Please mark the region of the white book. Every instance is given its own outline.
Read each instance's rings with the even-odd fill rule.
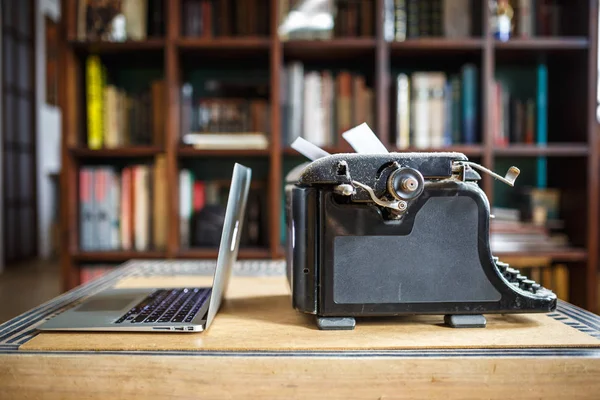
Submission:
[[[263,150],[268,149],[268,140],[263,133],[192,133],[184,135],[183,140],[184,144],[192,145],[196,148],[201,149],[213,150],[222,149],[248,149]]]
[[[146,39],[147,25],[147,0],[123,0],[122,8],[122,12],[125,17],[125,28],[127,40],[142,40]]]
[[[180,228],[180,240],[182,248],[188,248],[190,244],[190,225],[192,213],[192,175],[190,171],[186,169],[182,169],[179,174],[179,206]]]
[[[444,94],[446,83],[446,78],[445,74],[440,72],[441,73],[430,73],[428,79],[429,91],[429,105],[430,137],[430,147],[438,149],[444,147],[444,138],[445,116],[444,107],[445,109],[445,98]]]
[[[410,81],[407,74],[402,73],[397,76],[397,95],[396,126],[396,146],[400,149],[407,149],[410,145]]]
[[[303,108],[304,74],[303,64],[299,62],[295,62],[289,65],[289,72],[287,76],[290,82],[290,143],[294,141],[296,138],[301,136],[302,132]]]
[[[414,73],[412,76],[412,108],[413,118],[411,118],[412,141],[415,147],[419,149],[425,149],[431,147],[430,138],[430,124],[429,101],[429,95],[428,90],[429,86],[427,73]]]
[[[323,146],[327,145],[327,138],[325,132],[325,118],[323,104],[322,82],[321,75],[317,72],[312,72],[306,75],[309,79],[310,85],[306,87],[311,93],[305,97],[305,102],[307,98],[309,103],[305,103],[305,126],[309,128],[305,132],[305,138],[317,146]]]
[[[139,166],[134,169],[134,186],[135,190],[134,197],[134,247],[136,251],[144,251],[149,249],[149,215],[150,211],[149,204],[149,168],[146,166]]]
[[[466,37],[471,36],[471,7],[470,0],[444,0],[442,13],[443,15],[443,21],[444,35],[451,38]]]

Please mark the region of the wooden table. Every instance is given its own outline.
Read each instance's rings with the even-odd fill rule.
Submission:
[[[400,398],[600,398],[600,317],[563,302],[553,314],[489,316],[486,329],[453,329],[442,326],[442,316],[428,316],[358,320],[355,331],[318,331],[311,318],[291,309],[283,262],[239,262],[220,312],[208,331],[196,334],[144,333],[39,333],[35,327],[52,315],[107,287],[179,286],[207,285],[211,280],[209,263],[187,262],[135,261],[100,279],[67,293],[0,326],[0,399],[19,398],[162,398],[171,396],[193,398],[364,398],[377,399]]]

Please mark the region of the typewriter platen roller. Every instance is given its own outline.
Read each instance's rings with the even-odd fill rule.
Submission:
[[[489,238],[490,206],[486,196],[477,183],[481,178],[480,173],[489,173],[511,186],[520,172],[514,167],[503,177],[471,162],[462,153],[387,153],[383,154],[337,154],[325,156],[293,171],[287,176],[286,197],[288,279],[291,287],[293,306],[299,311],[315,315],[320,329],[353,329],[356,317],[431,314],[445,315],[446,324],[456,327],[486,326],[483,314],[549,312],[556,308],[556,295],[492,255]]]

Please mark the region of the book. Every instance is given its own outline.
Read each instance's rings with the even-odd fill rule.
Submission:
[[[134,249],[137,251],[145,251],[149,249],[150,245],[150,202],[149,198],[150,188],[150,184],[149,167],[144,165],[139,165],[134,167],[133,172],[133,182],[134,190],[133,199],[134,221]]]
[[[191,172],[185,168],[179,171],[179,207],[180,229],[180,240],[182,248],[187,248],[190,246],[191,220],[193,207],[192,204],[192,200],[193,196],[192,191],[193,178]]]
[[[153,37],[160,37],[164,36],[164,31],[165,23],[164,19],[165,11],[165,5],[164,0],[149,0],[148,9],[148,19],[147,23],[148,29],[148,36]]]
[[[477,114],[477,78],[477,67],[472,64],[466,64],[461,68],[462,80],[462,86],[461,91],[462,99],[462,118],[463,142],[466,144],[473,144],[477,142],[476,136]]]
[[[125,18],[126,32],[126,36],[128,40],[136,40],[138,41],[146,39],[147,31],[147,15],[148,13],[147,0],[122,0],[122,14]]]
[[[430,22],[431,26],[430,30],[432,36],[436,37],[440,37],[444,36],[444,32],[443,13],[443,0],[430,0],[430,8],[431,16]],[[464,8],[463,13],[470,11]]]
[[[566,265],[562,264],[558,264],[552,267],[552,280],[553,285],[551,288],[556,294],[558,298],[565,301],[569,301],[569,271]]]
[[[452,100],[451,113],[451,132],[452,144],[457,144],[462,143],[462,131],[461,110],[462,112],[461,103],[462,99],[461,94],[461,81],[458,75],[451,78],[451,95]]]
[[[536,120],[537,146],[545,146],[547,143],[547,120],[548,116],[547,112],[548,96],[548,70],[546,64],[540,63],[537,68],[537,97]],[[537,174],[536,176],[538,188],[545,188],[547,184],[547,161],[546,157],[537,157]]]
[[[396,7],[395,2],[397,0],[383,0],[384,13],[383,24],[383,35],[385,41],[390,42],[394,40],[395,36],[396,26],[396,22],[395,18],[396,16],[395,11]]]
[[[517,11],[517,17],[518,23],[516,24],[517,28],[517,35],[521,37],[528,38],[534,36],[534,21],[533,4],[533,0],[519,0]]]
[[[396,146],[400,149],[407,149],[410,145],[410,107],[411,103],[410,94],[410,80],[407,74],[402,73],[397,76],[396,84],[397,88],[397,98],[396,103],[397,107],[396,114]]]
[[[340,135],[348,130],[352,128],[352,76],[350,72],[346,71],[341,71],[336,78],[336,94],[337,102],[336,106],[337,112],[337,133]]]
[[[105,148],[115,148],[119,146],[119,129],[118,124],[119,122],[117,113],[118,111],[118,95],[117,88],[112,85],[108,85],[103,88],[103,115],[103,125],[105,128],[105,134],[103,140]]]
[[[442,13],[443,17],[443,32],[445,37],[456,38],[468,37],[472,35],[472,31],[471,20],[472,22],[471,12],[472,8],[470,0],[443,0],[443,9]]]
[[[153,177],[154,183],[152,187],[153,191],[152,201],[153,209],[153,224],[152,228],[153,234],[153,244],[155,249],[165,249],[167,245],[168,221],[167,196],[167,181],[166,160],[165,155],[157,155],[155,161]]]
[[[408,27],[407,32],[409,38],[415,38],[419,37],[420,31],[419,29],[420,25],[419,20],[420,16],[419,9],[419,0],[407,0],[407,23]]]
[[[94,228],[93,225],[94,213],[92,200],[94,196],[93,175],[93,169],[89,167],[82,167],[79,171],[79,246],[82,251],[93,250],[96,244],[93,239],[92,234]]]
[[[120,234],[121,248],[124,250],[131,250],[133,246],[133,203],[132,205],[133,194],[132,167],[127,167],[123,169],[121,176],[121,189],[120,193],[121,197],[120,220]]]
[[[432,36],[432,0],[418,0],[418,37],[428,37]]]
[[[394,6],[395,24],[394,37],[395,41],[402,41],[406,40],[407,36],[407,13],[406,0],[394,0]]]
[[[88,147],[91,149],[99,149],[103,147],[103,133],[104,129],[103,112],[103,98],[102,75],[102,65],[99,57],[95,55],[88,57],[86,61],[86,82],[87,118],[88,140]]]
[[[413,115],[411,119],[411,130],[412,134],[411,143],[418,149],[425,149],[431,146],[430,127],[429,102],[430,93],[429,90],[429,73],[418,72],[411,75],[412,90],[411,95]]]
[[[269,144],[267,139],[263,133],[193,133],[185,135],[182,142],[187,145],[191,145],[199,149],[213,150],[232,149],[248,149],[263,150],[268,149]]]
[[[445,108],[445,97],[446,77],[444,73],[428,73],[428,90],[429,94],[428,99],[428,113],[430,121],[429,124],[429,146],[435,148],[442,148],[444,145],[444,136],[446,113],[444,112]]]

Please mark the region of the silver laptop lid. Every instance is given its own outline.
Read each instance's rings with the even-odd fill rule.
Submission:
[[[236,163],[233,170],[232,180],[228,197],[224,223],[219,248],[217,263],[214,276],[206,323],[206,328],[209,327],[219,308],[227,287],[233,266],[236,261],[237,257],[247,201],[251,179],[251,169]]]

